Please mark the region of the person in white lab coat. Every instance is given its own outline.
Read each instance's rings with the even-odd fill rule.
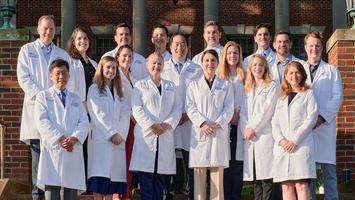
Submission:
[[[116,26],[116,27],[114,39],[117,43],[117,47],[114,49],[110,51],[105,53],[102,57],[108,56],[115,57],[117,54],[118,48],[123,45],[131,45],[132,42],[131,29],[129,25],[125,23],[121,23]],[[133,63],[130,70],[131,70],[131,76],[136,80],[140,80],[147,77],[148,75],[148,71],[146,67],[146,59],[141,55],[139,53],[133,52]]]
[[[253,181],[254,185],[254,200],[266,200],[271,199],[272,191],[272,182],[273,146],[274,142],[271,129],[271,121],[276,103],[278,94],[276,84],[272,79],[269,69],[267,61],[263,56],[256,54],[250,58],[250,60],[244,87],[245,94],[242,105],[239,125],[245,139],[244,144],[244,165],[243,169],[244,177],[244,181]]]
[[[270,43],[272,39],[272,26],[268,23],[261,23],[256,26],[256,27],[254,31],[254,40],[257,46],[257,50],[254,54],[250,55],[244,59],[243,63],[243,67],[246,72],[248,69],[249,63],[252,55],[257,54],[263,56],[267,61],[270,68],[272,68],[271,67],[275,61],[276,54],[270,47]]]
[[[85,29],[80,27],[76,27],[73,31],[72,35],[68,42],[67,51],[71,58],[71,62],[73,69],[72,78],[75,79],[74,92],[78,94],[80,97],[87,112],[87,106],[86,101],[89,88],[92,84],[97,65],[97,63],[89,57],[91,51],[91,41],[89,36],[89,32]],[[87,159],[88,153],[87,148],[87,137],[83,145],[83,151],[85,167],[85,175],[87,178]]]
[[[25,94],[22,113],[20,135],[20,140],[31,146],[30,147],[32,160],[32,182],[33,186],[32,195],[32,199],[41,199],[44,191],[38,190],[36,185],[38,166],[40,151],[40,136],[36,126],[34,126],[33,116],[35,99],[38,92],[47,89],[52,86],[52,82],[49,78],[49,73],[48,69],[51,62],[59,58],[69,61],[70,57],[64,50],[59,48],[52,42],[55,35],[55,26],[54,17],[51,15],[44,15],[39,18],[37,30],[39,34],[39,38],[33,42],[28,43],[22,46],[19,53],[17,63],[17,77],[19,85]],[[68,84],[67,89],[71,89]]]
[[[132,107],[133,115],[137,122],[134,131],[135,140],[133,148],[132,158],[130,168],[131,171],[137,171],[139,178],[141,199],[148,200],[163,200],[164,196],[165,178],[165,174],[176,174],[176,164],[173,132],[179,122],[181,115],[181,103],[178,92],[173,82],[161,78],[161,73],[163,70],[164,64],[163,57],[159,54],[153,53],[148,57],[147,66],[151,76],[136,83],[132,95]]]
[[[207,45],[207,47],[201,52],[193,57],[192,61],[202,67],[202,63],[201,59],[202,55],[205,50],[212,49],[216,51],[218,53],[219,59],[221,58],[223,51],[223,47],[220,43],[223,31],[222,27],[215,21],[207,21],[204,26],[204,28],[203,37]]]
[[[67,61],[60,59],[53,61],[49,67],[50,77],[53,83],[53,86],[38,93],[36,97],[34,112],[35,116],[34,119],[41,138],[41,150],[39,162],[38,178],[37,183],[38,187],[45,190],[45,200],[60,200],[60,189],[64,187],[64,199],[73,200],[77,199],[77,190],[86,190],[85,177],[85,172],[82,145],[86,138],[89,127],[89,123],[87,115],[80,98],[77,94],[68,91],[66,87],[69,77],[69,65]]]
[[[309,183],[310,179],[316,178],[316,169],[314,155],[314,145],[312,131],[317,119],[318,113],[317,103],[313,92],[307,83],[306,85],[307,75],[301,63],[294,61],[290,61],[285,67],[284,76],[281,89],[281,93],[277,103],[272,121],[272,133],[275,141],[274,148],[273,177],[273,182],[281,182],[282,188],[283,199],[292,200],[307,200],[310,198]]]
[[[187,58],[188,48],[186,37],[183,35],[178,33],[171,36],[170,44],[170,48],[172,53],[172,58],[164,63],[164,69],[161,76],[165,79],[174,82],[175,86],[176,87],[181,98],[182,105],[182,116],[179,123],[174,132],[175,149],[181,150],[183,158],[186,175],[186,182],[188,186],[188,195],[191,200],[193,200],[193,170],[188,167],[190,145],[191,127],[191,122],[188,117],[185,110],[185,105],[186,89],[190,82],[203,76],[203,72],[202,68]],[[179,170],[184,170],[182,169],[176,169]]]
[[[187,89],[186,96],[186,103],[185,107],[187,115],[192,122],[191,138],[190,143],[190,158],[189,167],[194,169],[194,192],[195,200],[206,200],[206,181],[207,169],[210,168],[211,186],[210,199],[224,199],[223,190],[223,169],[229,166],[230,155],[229,142],[229,123],[232,118],[234,112],[233,89],[229,81],[219,79],[216,75],[216,71],[218,64],[218,55],[216,51],[212,49],[208,49],[202,54],[201,58],[204,75],[200,78],[190,83]]]
[[[311,85],[317,100],[319,111],[318,119],[313,131],[315,152],[315,162],[320,165],[322,172],[322,179],[324,182],[324,200],[330,200],[338,199],[336,168],[336,115],[343,101],[342,83],[340,73],[337,67],[327,63],[321,59],[323,47],[322,41],[323,37],[321,33],[317,32],[310,32],[305,37],[305,50],[309,59],[304,65],[307,75],[307,84]],[[315,192],[316,188],[315,180],[312,180],[311,185],[311,190],[312,200],[316,198]]]
[[[218,71],[218,76],[220,79],[230,81],[233,88],[234,100],[234,113],[232,118],[230,122],[230,143],[231,157],[229,163],[229,168],[224,169],[224,200],[230,200],[241,199],[241,195],[243,184],[243,150],[244,140],[241,131],[239,131],[238,126],[241,105],[244,93],[244,81],[245,77],[242,64],[242,47],[234,41],[230,41],[225,44],[221,62]]]
[[[155,48],[154,52],[155,52],[162,55],[164,59],[164,63],[165,62],[171,59],[171,55],[167,49],[167,45],[169,41],[169,35],[167,27],[163,25],[158,25],[157,27],[156,25],[153,29],[151,40],[152,44],[154,44],[154,48]]]
[[[88,157],[88,184],[87,191],[94,193],[94,199],[111,199],[112,194],[126,194],[126,162],[125,143],[128,132],[130,113],[129,103],[124,95],[119,71],[117,62],[112,56],[102,57],[99,63],[94,78],[94,84],[89,89],[87,101],[88,109],[91,119],[91,125],[92,133],[88,141],[89,148]]]
[[[119,71],[122,82],[123,90],[124,95],[127,100],[129,105],[129,109],[131,110],[131,98],[133,90],[134,85],[136,81],[133,78],[130,71],[133,61],[133,50],[131,46],[127,45],[123,45],[118,48],[117,54],[115,58],[117,62],[119,67]],[[126,181],[127,179],[126,186],[126,194],[122,195],[113,194],[113,200],[120,198],[125,199],[132,199],[132,185],[133,173],[129,169],[131,158],[134,141],[134,132],[135,121],[132,115],[130,115],[129,129],[126,141],[125,140],[126,164]]]

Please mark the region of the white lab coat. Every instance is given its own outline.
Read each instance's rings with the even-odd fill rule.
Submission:
[[[244,161],[243,172],[245,181],[254,181],[253,165],[253,161],[255,157],[255,162],[256,180],[263,180],[272,178],[273,150],[274,141],[272,136],[271,123],[271,119],[273,115],[277,99],[277,88],[276,83],[273,81],[266,85],[261,83],[255,92],[249,92],[245,94],[241,110],[239,125],[240,131],[244,134],[245,128],[251,128],[255,131],[257,139],[254,141],[244,140]]]
[[[75,80],[74,91],[76,93],[77,93],[83,102],[86,101],[86,89],[85,72],[84,68],[80,60],[80,59],[71,58],[71,63],[73,67],[73,71],[74,70],[72,74],[73,77],[71,77]],[[95,70],[97,66],[97,63],[93,60],[89,58],[89,62],[94,66]]]
[[[157,174],[176,174],[176,163],[173,132],[176,127],[177,126],[181,116],[181,102],[179,99],[178,92],[175,87],[173,82],[162,79],[161,82],[161,96],[158,89],[150,77],[149,77],[136,83],[132,95],[132,109],[133,115],[137,123],[134,129],[134,134],[135,138],[130,166],[130,171],[137,171],[153,173],[154,172],[156,152],[158,150],[158,159]],[[150,127],[154,124],[163,122],[168,123],[173,128],[168,130],[159,137],[153,133]],[[157,141],[159,141],[159,149],[157,149]]]
[[[52,82],[49,77],[49,67],[50,63],[56,59],[60,58],[70,62],[70,57],[64,50],[59,48],[54,45],[53,46],[48,64],[46,61],[41,49],[41,44],[39,38],[36,41],[28,43],[21,47],[18,57],[17,66],[17,76],[18,82],[25,94],[22,113],[20,135],[20,140],[28,144],[30,139],[40,139],[39,133],[36,127],[33,120],[34,106],[37,93],[43,90],[47,89],[52,86]],[[68,90],[73,91],[72,84],[73,86],[72,80],[74,80],[70,78],[67,87]]]
[[[234,105],[233,90],[229,81],[222,80],[216,77],[210,90],[204,76],[199,79],[190,83],[187,89],[186,98],[186,104],[185,109],[192,123],[189,163],[189,168],[200,167],[228,167],[230,158],[229,133],[229,123],[233,115]],[[213,136],[207,136],[202,132],[200,127],[204,121],[209,124],[217,123],[221,126]]]
[[[274,182],[280,182],[290,180],[298,180],[303,179],[316,178],[316,169],[314,157],[314,146],[312,130],[317,120],[318,112],[316,100],[312,90],[310,89],[304,92],[298,92],[289,105],[288,102],[288,97],[278,99],[274,116],[272,120],[272,132],[275,142],[274,146],[273,179]],[[278,143],[283,139],[289,140],[297,144],[293,153],[287,153]]]
[[[242,81],[241,81],[239,76],[234,76],[236,77],[231,77],[230,80],[232,85],[234,97],[234,111],[240,113],[241,108],[244,95],[244,86]],[[243,157],[244,139],[243,134],[240,129],[241,128],[238,128],[237,137],[236,156],[236,158],[235,159],[239,161],[243,161]]]
[[[133,88],[132,86],[138,81],[134,80],[134,79],[131,75],[131,73],[129,73],[130,79],[132,83],[132,85],[131,85],[130,81],[129,80],[124,74],[121,70],[122,69],[119,69],[120,73],[121,81],[122,81],[123,91],[124,95],[127,100],[130,110],[131,108],[131,98],[133,90]]]
[[[187,87],[192,80],[198,79],[203,76],[203,71],[201,67],[191,61],[191,60],[187,59],[182,68],[180,74],[178,72],[172,60],[170,60],[164,63],[164,69],[161,75],[164,79],[174,82],[176,88],[182,104],[182,113],[186,113],[185,109],[186,91]],[[191,122],[191,121],[188,121],[183,124],[177,126],[174,132],[175,148],[179,149],[183,149],[189,152],[190,148]]]
[[[320,64],[316,72],[316,74],[312,84],[311,80],[309,67],[309,63],[304,62],[304,66],[307,74],[307,84],[311,85],[312,88],[316,97],[319,110],[319,114],[327,121],[313,131],[315,147],[315,161],[321,163],[336,164],[336,115],[343,101],[342,83],[339,71],[337,67],[329,64],[321,60]]]
[[[133,61],[132,65],[130,69],[131,71],[131,75],[134,79],[135,80],[140,80],[145,78],[148,77],[149,73],[147,68],[146,65],[146,59],[141,55],[135,52],[133,52]],[[115,57],[119,48],[118,45],[116,48],[110,51],[105,53],[102,57],[108,56]]]
[[[41,137],[41,150],[38,169],[37,185],[42,189],[44,189],[44,185],[50,185],[81,190],[86,190],[85,170],[84,166],[83,149],[82,145],[87,136],[89,125],[88,117],[81,101],[80,97],[73,93],[67,91],[65,108],[53,86],[49,89],[42,91],[37,94],[34,109],[34,120]],[[75,144],[72,152],[69,152],[63,149],[60,145],[59,140],[63,136],[68,137],[73,136],[78,139],[77,143]]]
[[[268,63],[269,69],[274,63],[276,58],[276,54],[275,52],[271,50],[267,57],[266,58],[266,59]],[[255,54],[259,54],[258,50],[257,52],[256,52],[253,54],[246,57],[243,61],[243,65],[244,71],[247,71],[248,69],[249,62],[251,58],[251,56]]]
[[[110,178],[111,181],[118,182],[126,182],[126,164],[125,141],[127,137],[131,113],[129,105],[125,96],[121,98],[118,96],[116,90],[114,90],[114,100],[108,85],[105,89],[106,92],[102,94],[100,93],[96,84],[92,84],[89,89],[87,101],[88,110],[91,118],[91,127],[92,133],[88,141],[88,178],[97,176]],[[120,145],[114,145],[111,141],[111,137],[117,133],[125,140]]]
[[[219,61],[221,61],[222,56],[223,52],[223,46],[220,44],[216,45],[218,46],[212,47],[206,47],[204,50],[193,57],[192,61],[200,66],[202,66],[201,57],[204,51],[209,50],[207,49],[212,49],[216,51],[217,52],[219,57]]]
[[[281,80],[284,78],[279,76],[279,75],[277,63],[277,60],[276,56],[273,62],[269,67],[269,69],[272,75],[273,79],[276,83],[277,84],[280,86],[281,86]],[[297,61],[301,63],[302,63],[302,60],[299,59],[292,55],[291,56],[291,60],[290,58],[289,62],[293,61]],[[282,76],[284,75],[283,73]]]
[[[170,60],[171,59],[171,55],[169,51],[166,50],[162,55],[164,60],[164,62],[166,62]]]

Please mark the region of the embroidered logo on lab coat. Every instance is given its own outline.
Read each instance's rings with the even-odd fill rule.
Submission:
[[[76,107],[80,106],[79,105],[77,102],[73,102],[72,101],[71,106]]]

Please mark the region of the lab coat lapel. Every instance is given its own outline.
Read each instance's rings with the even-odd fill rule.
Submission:
[[[324,64],[325,64],[323,60],[322,59],[319,65],[317,71],[316,69],[316,73],[314,77],[313,82],[315,82],[321,77],[324,72]]]
[[[65,111],[64,105],[62,103],[58,95],[54,89],[53,87],[55,86],[52,86],[49,91],[50,91],[51,95],[51,100],[53,100],[53,104],[55,112],[55,114],[58,118],[57,119],[61,120],[63,122],[62,120],[64,119]],[[66,99],[66,104],[67,102],[67,97]]]

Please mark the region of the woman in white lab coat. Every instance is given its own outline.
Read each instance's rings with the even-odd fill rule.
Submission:
[[[309,188],[308,184],[310,179],[316,178],[316,171],[314,155],[312,129],[316,123],[318,114],[316,99],[309,85],[306,84],[307,76],[306,72],[302,65],[296,61],[292,61],[286,65],[284,76],[281,89],[281,93],[277,103],[274,116],[272,122],[273,136],[275,141],[274,150],[273,177],[273,182],[281,182],[282,188],[283,199],[292,200],[300,199],[301,200],[308,200],[310,196]],[[295,192],[295,188],[297,193],[297,198]]]
[[[94,83],[89,89],[87,101],[88,109],[91,119],[91,123],[92,133],[89,139],[88,145],[90,146],[88,160],[88,187],[87,191],[94,193],[94,199],[111,199],[114,193],[122,194],[126,193],[126,165],[125,142],[128,132],[130,113],[129,105],[126,98],[123,93],[122,85],[117,63],[114,58],[109,56],[101,58],[94,77]]]
[[[260,55],[256,54],[251,56],[246,77],[244,89],[245,94],[242,105],[239,125],[245,139],[244,144],[244,165],[243,169],[244,177],[244,181],[253,181],[254,185],[254,198],[264,200],[271,199],[272,185],[272,179],[273,149],[274,141],[272,136],[271,121],[276,103],[277,99],[277,93],[276,84],[272,79],[266,59]]]
[[[133,50],[131,46],[127,45],[123,45],[118,48],[115,58],[118,63],[119,67],[120,76],[122,81],[123,91],[124,95],[127,100],[129,104],[129,108],[131,109],[131,98],[133,90],[134,85],[136,81],[131,75],[130,69],[132,65],[133,61]],[[129,129],[127,137],[125,144],[126,150],[126,175],[127,179],[126,186],[126,194],[120,196],[120,198],[125,199],[132,199],[132,182],[133,174],[129,170],[134,140],[134,132],[135,120],[131,114],[129,125]],[[113,199],[118,199],[117,194],[113,195]]]
[[[204,76],[190,83],[187,89],[186,98],[186,112],[193,125],[191,132],[190,155],[189,166],[194,169],[194,192],[196,200],[206,199],[206,176],[208,167],[211,172],[211,187],[210,199],[224,199],[223,194],[223,169],[229,166],[230,153],[229,144],[229,124],[234,112],[233,89],[229,81],[219,79],[216,75],[216,71],[218,64],[218,53],[214,50],[210,49],[205,51],[201,57],[202,66],[204,71]]]
[[[218,77],[224,80],[230,81],[233,88],[234,100],[234,113],[232,118],[230,122],[230,142],[231,158],[229,162],[229,168],[224,169],[224,196],[225,200],[241,199],[241,195],[243,183],[243,148],[244,140],[241,131],[238,131],[238,125],[240,113],[240,110],[244,93],[244,84],[243,84],[245,77],[243,68],[242,63],[243,63],[242,56],[242,49],[240,45],[233,41],[230,41],[226,43],[223,51],[221,63],[218,69]]]
[[[133,115],[137,123],[134,130],[134,136],[135,138],[130,168],[131,171],[137,171],[139,178],[141,199],[147,200],[151,200],[155,199],[162,200],[164,196],[165,174],[176,174],[176,164],[173,132],[179,122],[181,115],[181,103],[178,96],[173,82],[165,80],[161,78],[161,73],[163,69],[163,58],[160,54],[154,53],[148,57],[147,65],[150,76],[148,78],[138,81],[135,85],[132,95],[132,107]]]

